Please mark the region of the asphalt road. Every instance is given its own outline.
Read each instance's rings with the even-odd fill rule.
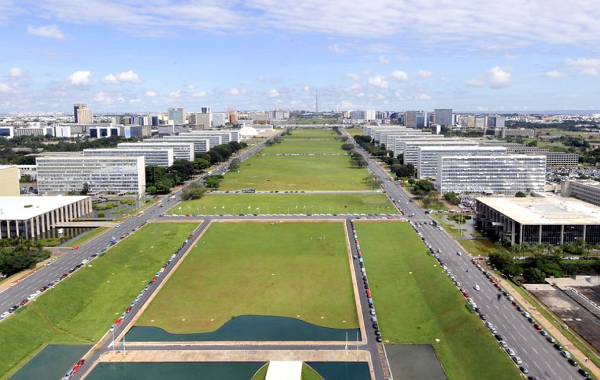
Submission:
[[[583,379],[577,372],[577,367],[571,366],[563,356],[533,326],[503,295],[499,301],[497,296],[499,292],[489,280],[471,263],[470,259],[452,237],[431,225],[432,219],[416,204],[410,201],[410,197],[394,182],[390,180],[386,172],[361,148],[356,144],[355,150],[363,155],[368,163],[368,170],[373,174],[383,180],[383,188],[398,208],[404,210],[405,215],[413,222],[424,222],[430,224],[416,228],[436,253],[439,248],[444,262],[461,283],[461,287],[467,289],[469,294],[494,326],[510,347],[514,349],[529,371],[528,376],[534,376],[540,379],[568,380]],[[479,285],[480,291],[474,291],[474,285]],[[350,136],[349,143],[356,143]],[[471,360],[483,360],[478,357]],[[414,216],[408,217],[413,212]],[[460,256],[456,253],[464,253]]]

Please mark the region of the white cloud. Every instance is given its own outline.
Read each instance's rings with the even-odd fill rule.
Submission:
[[[192,92],[192,96],[196,98],[202,98],[207,96],[207,92],[205,91],[197,91],[193,93]]]
[[[178,91],[171,92],[168,94],[170,98],[179,98],[183,96],[184,94],[182,90],[176,90]]]
[[[105,104],[112,104],[114,101],[114,99],[107,94],[107,93],[103,91],[100,91],[95,94],[94,95],[94,101]]]
[[[234,96],[240,95],[240,91],[236,88],[231,88],[231,89],[227,91],[227,94],[232,95],[236,95]]]
[[[347,110],[353,108],[353,104],[351,101],[347,100],[343,100],[338,104],[338,108],[342,110]]]
[[[0,83],[0,93],[8,93],[13,91],[13,88],[9,85],[5,83]]]
[[[303,91],[307,92],[311,91],[311,87],[309,86],[303,86]]]
[[[401,82],[405,82],[409,80],[409,78],[407,74],[403,71],[398,70],[394,70],[391,74],[391,77],[397,81]]]
[[[477,87],[482,87],[484,84],[482,80],[473,78],[467,81],[466,83],[468,86]]]
[[[510,71],[512,71],[511,67],[504,68],[498,67],[500,66],[496,66],[488,71],[488,75],[490,87],[495,88],[504,88],[512,83],[512,75]]]
[[[42,26],[38,27],[28,26],[27,31],[28,34],[49,38],[53,38],[59,40],[65,40],[66,38],[65,36],[56,25],[50,25],[48,26]]]
[[[369,78],[368,82],[371,86],[383,89],[385,89],[389,87],[389,83],[387,82],[385,77],[381,75],[377,75],[374,77]]]
[[[130,99],[129,103],[132,104],[136,104],[141,102],[141,99],[137,98],[133,99]]]
[[[452,83],[451,79],[450,79],[446,77],[440,77],[439,80],[443,82],[448,84]]]
[[[15,67],[9,70],[9,76],[12,78],[19,78],[24,76],[26,71],[21,68]]]
[[[278,91],[275,89],[270,89],[266,94],[266,96],[271,98],[278,97],[280,95]]]
[[[593,77],[597,77],[600,69],[600,59],[590,58],[580,58],[574,59],[566,59],[565,63],[568,68],[577,72],[581,75],[586,76]]]
[[[101,82],[108,85],[115,84],[124,84],[122,83],[136,84],[141,83],[141,81],[136,73],[131,70],[119,73],[118,75],[109,74],[102,78]]]
[[[379,62],[383,64],[389,64],[390,60],[385,57],[384,55],[380,55],[378,58]]]
[[[553,71],[548,71],[546,74],[547,77],[550,78],[554,79],[561,78],[565,77],[565,73],[561,71],[555,70],[551,70]]]
[[[386,98],[383,94],[377,94],[376,98],[380,100],[382,100]]]
[[[158,94],[154,91],[149,90],[151,91],[146,91],[145,95],[148,97],[156,97],[157,95]]]
[[[430,100],[431,98],[432,97],[426,94],[422,93],[423,94],[419,94],[417,97],[418,100]]]
[[[345,54],[346,52],[346,48],[344,45],[340,44],[336,44],[328,46],[328,50],[335,53],[340,54]]]
[[[471,79],[466,82],[466,85],[476,87],[481,87],[487,85],[491,88],[498,89],[503,88],[509,86],[512,82],[512,73],[511,75],[512,67],[505,67],[495,66],[488,70],[483,74],[475,78]]]
[[[258,82],[265,82],[266,80],[267,79],[263,76],[258,76],[257,79]]]
[[[354,81],[358,81],[359,79],[359,75],[355,73],[349,73],[345,74],[345,76],[350,78],[354,80]]]
[[[434,75],[433,74],[431,71],[423,70],[419,70],[418,73],[419,77],[422,78],[429,78]]]
[[[73,85],[87,85],[90,83],[91,75],[90,71],[76,71],[68,77],[68,82]]]

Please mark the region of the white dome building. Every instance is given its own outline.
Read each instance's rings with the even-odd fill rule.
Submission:
[[[256,136],[260,133],[254,128],[249,126],[245,126],[245,125],[239,130],[239,134],[244,138],[247,138]]]

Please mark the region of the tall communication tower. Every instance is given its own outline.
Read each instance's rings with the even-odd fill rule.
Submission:
[[[319,110],[318,112],[318,90],[316,90],[316,112],[318,115]]]

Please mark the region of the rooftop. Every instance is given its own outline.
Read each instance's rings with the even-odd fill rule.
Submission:
[[[551,195],[543,195],[545,196],[520,198],[512,197],[501,198],[497,197],[487,197],[477,198],[477,201],[483,203],[512,219],[522,224],[531,225],[594,225],[600,224],[600,207],[591,204],[574,198]]]
[[[0,221],[9,220],[27,220],[31,218],[78,201],[88,198],[87,196],[26,196],[18,197],[0,197]]]

